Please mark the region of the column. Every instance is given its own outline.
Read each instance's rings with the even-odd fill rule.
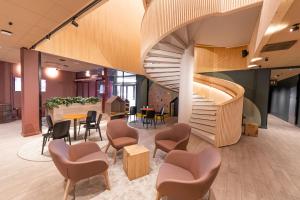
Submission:
[[[40,81],[41,57],[40,52],[23,48],[21,48],[21,67],[22,89],[22,130],[22,136],[29,136],[39,134],[41,131],[40,108],[41,107],[40,88]]]

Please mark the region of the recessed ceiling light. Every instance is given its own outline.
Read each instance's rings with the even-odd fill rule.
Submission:
[[[263,57],[254,57],[256,58],[252,58],[250,62],[255,62],[263,60]]]
[[[2,34],[7,36],[11,36],[13,33],[7,30],[3,30],[2,28],[1,33]]]
[[[252,68],[257,67],[259,66],[256,64],[251,64],[253,65],[248,65],[248,68]]]
[[[61,58],[59,59],[61,62],[65,62],[66,60]]]
[[[278,32],[286,28],[287,26],[288,28],[288,24],[273,24],[269,26],[265,34],[266,35],[270,35],[274,33]]]

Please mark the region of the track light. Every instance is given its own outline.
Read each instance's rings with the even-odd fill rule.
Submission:
[[[78,27],[79,25],[75,20],[74,18],[71,23],[73,26]]]
[[[292,25],[290,29],[288,30],[291,32],[299,31],[299,23]]]
[[[13,33],[10,31],[2,29],[1,32],[1,34],[8,36],[12,36]]]
[[[50,40],[51,36],[49,33],[46,37],[46,39]]]

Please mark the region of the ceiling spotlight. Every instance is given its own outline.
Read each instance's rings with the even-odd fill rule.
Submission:
[[[299,23],[292,25],[290,29],[288,30],[291,32],[299,31]]]
[[[7,36],[11,36],[13,33],[7,30],[3,30],[2,28],[1,33],[2,34]]]
[[[263,60],[263,57],[254,57],[256,58],[252,58],[250,62],[255,62]]]
[[[49,33],[46,37],[46,39],[50,40],[51,35]]]
[[[249,68],[259,67],[259,65],[255,64],[251,64],[253,65],[248,65],[248,69]]]
[[[92,76],[91,75],[89,70],[85,72],[85,76],[88,77]]]
[[[75,20],[74,18],[71,23],[73,26],[78,27],[79,25]]]

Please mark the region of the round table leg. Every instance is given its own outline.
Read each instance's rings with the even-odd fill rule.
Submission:
[[[74,119],[74,140],[77,140],[77,119]]]

